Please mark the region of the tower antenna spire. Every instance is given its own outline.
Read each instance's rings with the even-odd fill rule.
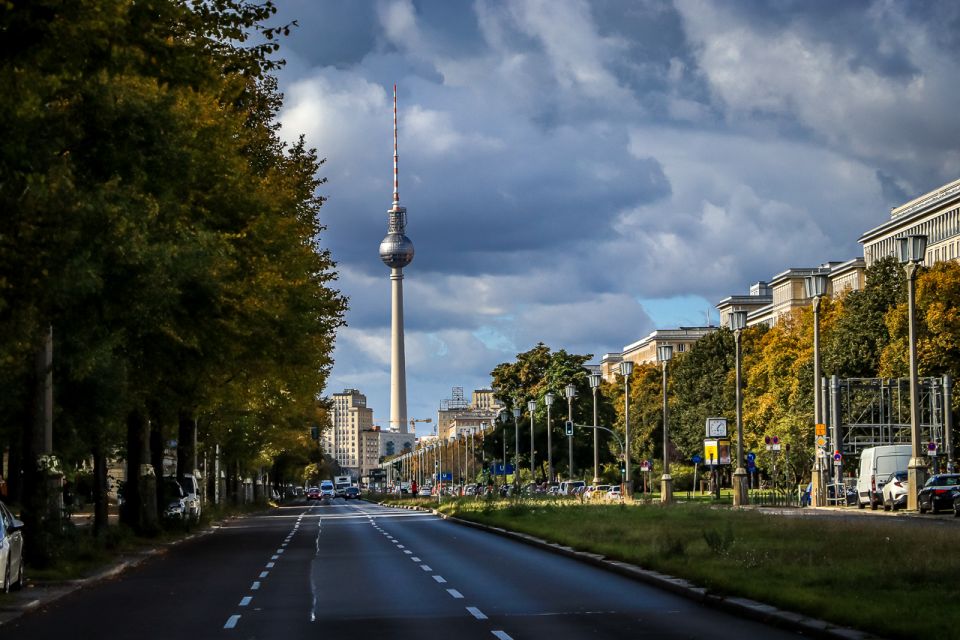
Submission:
[[[397,112],[397,86],[395,83],[393,86],[393,173],[393,203],[394,207],[399,206],[398,177],[398,135]]]

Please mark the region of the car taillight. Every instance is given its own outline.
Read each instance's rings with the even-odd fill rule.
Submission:
[[[876,489],[876,478],[875,476],[871,476],[871,488],[874,492]]]
[[[938,495],[949,493],[952,491],[949,489],[935,489],[934,493]]]

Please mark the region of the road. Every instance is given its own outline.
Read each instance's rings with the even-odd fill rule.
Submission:
[[[220,638],[240,640],[278,638],[480,638],[521,639],[612,638],[794,638],[798,635],[742,619],[575,560],[423,513],[337,499],[330,504],[286,506],[266,515],[232,521],[214,533],[178,545],[118,577],[75,592],[0,628],[0,637],[41,639],[84,638]]]

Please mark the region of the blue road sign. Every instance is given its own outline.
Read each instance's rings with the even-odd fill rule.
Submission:
[[[443,472],[445,473],[436,474],[438,480],[441,481],[452,481],[453,477],[452,476],[452,472]]]
[[[514,472],[514,465],[509,464],[504,468],[503,464],[498,463],[494,465],[494,475],[502,476],[505,475],[512,475]]]
[[[748,452],[746,456],[747,460],[751,462],[751,463],[755,461],[757,455],[753,452]]]
[[[694,455],[692,458],[692,462],[695,464],[700,464],[698,463],[702,462],[702,457],[699,455]]]

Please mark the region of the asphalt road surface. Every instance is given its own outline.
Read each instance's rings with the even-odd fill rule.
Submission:
[[[328,504],[286,506],[267,515],[233,521],[213,533],[182,544],[116,578],[80,590],[0,628],[0,637],[42,639],[115,639],[223,638],[232,640],[313,638],[446,639],[703,638],[795,638],[799,635],[740,618],[571,559],[488,533],[441,520],[429,514],[337,499]]]

